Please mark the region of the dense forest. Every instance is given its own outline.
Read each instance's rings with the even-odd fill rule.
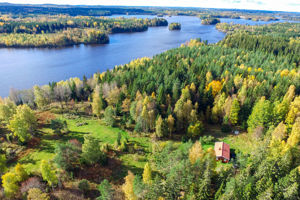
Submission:
[[[79,44],[101,44],[110,42],[108,34],[112,33],[135,32],[147,31],[148,27],[163,26],[168,26],[168,21],[162,18],[142,19],[132,18],[128,19],[124,18],[89,17],[73,17],[58,15],[60,16],[48,16],[42,15],[34,17],[18,18],[13,18],[5,15],[0,17],[0,47],[58,47]]]
[[[152,58],[141,58],[102,73],[96,73],[90,78],[71,78],[65,81],[54,82],[27,90],[11,90],[9,97],[0,100],[0,172],[1,182],[0,199],[19,199],[26,198],[31,200],[66,199],[126,199],[130,200],[143,199],[185,199],[189,200],[226,199],[282,199],[295,200],[300,198],[300,111],[299,24],[283,23],[261,26],[250,26],[219,24],[218,28],[229,32],[225,39],[216,44],[208,44],[200,39],[192,40],[178,48],[167,51]],[[217,162],[213,145],[215,141],[224,141],[230,144],[231,159],[229,163]],[[34,30],[28,27],[29,32]]]
[[[216,28],[220,30],[228,33],[225,39],[220,42],[220,45],[228,46],[229,47],[242,48],[250,50],[259,50],[276,55],[280,55],[285,56],[289,63],[294,63],[298,67],[300,63],[300,45],[299,41],[300,35],[299,28],[300,30],[300,23],[276,23],[267,25],[259,26],[237,25],[231,25],[224,23],[216,24]]]

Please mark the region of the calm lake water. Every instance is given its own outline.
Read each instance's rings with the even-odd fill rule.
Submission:
[[[178,47],[183,43],[193,38],[200,38],[203,40],[208,40],[209,43],[214,43],[219,41],[224,38],[225,34],[216,30],[215,26],[211,25],[207,26],[201,25],[201,21],[198,17],[178,16],[165,17],[169,23],[176,22],[181,23],[182,27],[181,31],[169,31],[167,27],[157,27],[149,28],[148,31],[137,33],[130,33],[114,34],[110,35],[110,43],[105,45],[81,45],[59,49],[15,49],[11,48],[7,49],[4,48],[0,49],[0,97],[8,96],[10,88],[21,89],[27,89],[37,84],[42,85],[55,81],[65,80],[71,77],[78,77],[82,78],[84,74],[89,77],[96,72],[102,72],[112,68],[116,65],[128,63],[130,60],[146,56],[151,57],[172,48]],[[222,22],[245,24],[265,24],[271,22],[254,22],[249,20],[237,19],[221,19]],[[155,16],[134,16],[137,17],[147,17],[152,18]],[[126,17],[134,17],[132,16],[123,16]]]

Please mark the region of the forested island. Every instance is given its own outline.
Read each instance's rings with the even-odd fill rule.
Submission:
[[[227,32],[227,36],[216,44],[208,44],[200,39],[194,39],[181,46],[150,58],[140,58],[102,73],[95,73],[92,77],[72,78],[42,86],[36,86],[28,90],[11,90],[9,97],[0,99],[0,199],[60,200],[71,199],[75,200],[96,199],[106,200],[115,199],[147,199],[151,200],[178,199],[229,199],[298,199],[300,189],[300,67],[300,27],[298,23],[284,23],[259,26],[236,25],[220,23],[215,26],[220,30]],[[74,17],[66,16],[62,19],[53,16],[45,19],[32,18],[32,21],[10,19],[6,21],[1,18],[0,27],[2,42],[10,44],[35,45],[55,44],[67,42],[90,43],[106,40],[109,32],[121,32],[142,30],[150,26],[167,25],[162,19],[111,19],[99,17]],[[230,147],[230,159],[228,163],[216,161],[215,142],[226,142]],[[185,14],[195,12],[184,10]]]
[[[167,26],[168,24],[167,20],[160,18],[147,19],[125,18],[88,17],[80,16],[81,17],[59,16],[49,16],[41,15],[33,17],[19,18],[13,18],[5,15],[0,17],[0,47],[60,47],[81,44],[104,44],[109,42],[109,38],[108,34],[117,33],[139,32],[146,31],[148,27]]]
[[[220,23],[220,19],[216,18],[206,18],[201,20],[201,24],[206,25],[214,25],[218,23]]]
[[[179,23],[171,23],[169,26],[169,30],[172,30],[170,31],[175,30],[181,30],[181,24]]]

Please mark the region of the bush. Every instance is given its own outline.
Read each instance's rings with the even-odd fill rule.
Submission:
[[[85,194],[90,188],[89,182],[85,179],[82,179],[78,184],[78,189],[79,189]]]
[[[28,191],[27,200],[50,200],[50,196],[49,198],[48,194],[42,192],[40,189],[36,188],[33,188]]]
[[[67,122],[65,121],[63,121],[59,119],[53,119],[55,120],[51,120],[50,126],[52,130],[53,128],[54,132],[54,133],[59,134],[61,134],[68,133],[69,129],[68,131]]]
[[[139,133],[143,131],[143,129],[142,125],[141,120],[138,120],[135,126],[134,131]]]
[[[203,133],[204,127],[203,123],[200,121],[195,122],[197,123],[192,123],[188,128],[188,137],[193,138],[194,138],[201,135]]]
[[[215,140],[216,139],[212,136],[202,136],[204,137],[200,137],[199,141],[200,141],[202,145],[207,144],[212,144]]]
[[[6,156],[5,155],[1,155],[0,153],[0,176],[3,174],[6,169]]]
[[[119,145],[119,150],[123,152],[126,152],[127,150],[127,145],[125,141],[122,141],[120,147]]]

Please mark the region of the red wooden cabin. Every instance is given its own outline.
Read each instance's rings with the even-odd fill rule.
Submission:
[[[223,142],[216,142],[214,148],[216,156],[216,160],[220,160],[224,163],[228,163],[230,159],[230,146],[227,144]]]

